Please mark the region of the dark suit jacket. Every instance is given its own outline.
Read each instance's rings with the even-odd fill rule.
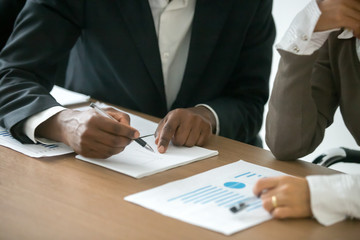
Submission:
[[[23,141],[27,141],[20,129],[24,119],[38,112],[58,104],[49,94],[54,82],[54,73],[57,64],[72,48],[65,86],[69,89],[88,94],[97,99],[163,118],[167,112],[159,48],[151,11],[147,0],[29,0],[21,13],[13,35],[0,57],[0,124],[11,130],[14,136]],[[239,1],[235,0],[197,0],[192,29],[190,46],[187,64],[181,88],[171,109],[191,107],[199,103],[209,104],[217,113],[220,120],[220,135],[257,145],[256,138],[262,124],[263,109],[268,97],[268,79],[270,71],[275,30],[271,12],[272,0]]]
[[[15,21],[18,14],[21,10],[25,4],[26,0],[0,0],[0,51],[5,45],[9,37],[12,32]]]

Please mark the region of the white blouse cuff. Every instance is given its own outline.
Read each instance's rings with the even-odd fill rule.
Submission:
[[[321,47],[327,39],[331,32],[338,30],[336,29],[320,32],[314,32],[315,27],[319,19],[321,12],[317,4],[316,0],[312,0],[302,11],[298,13],[292,22],[289,28],[281,40],[277,45],[276,43],[276,48],[299,55],[310,55]]]

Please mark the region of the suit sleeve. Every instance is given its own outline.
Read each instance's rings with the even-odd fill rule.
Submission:
[[[269,109],[266,122],[266,141],[273,154],[280,160],[294,160],[310,153],[320,144],[323,139],[325,130],[333,121],[334,114],[338,105],[338,98],[329,61],[328,48],[328,41],[322,48],[311,55],[305,56],[301,56],[279,50],[281,57],[278,70],[269,104]]]
[[[54,106],[59,105],[49,93],[54,84],[58,63],[62,61],[67,55],[78,38],[80,34],[82,23],[82,0],[63,1],[65,0],[28,0],[23,10],[19,15],[16,21],[14,31],[5,47],[1,53],[0,58],[0,125],[11,131],[14,137],[22,142],[29,142],[29,140],[22,131],[22,125],[28,117]]]
[[[261,128],[263,120],[264,106],[268,100],[269,90],[269,77],[271,69],[272,55],[272,48],[275,36],[275,28],[271,12],[272,10],[272,1],[259,1],[258,6],[256,11],[250,19],[251,23],[248,28],[242,48],[237,61],[235,69],[231,76],[230,82],[224,90],[222,96],[211,102],[207,103],[215,110],[219,117],[220,125],[220,135],[255,145],[261,146],[261,141],[258,140],[258,134]]]
[[[13,29],[14,23],[16,18],[18,14],[21,10],[25,3],[25,0],[0,0],[0,51],[5,45]]]

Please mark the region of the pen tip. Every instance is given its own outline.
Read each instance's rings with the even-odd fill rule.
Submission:
[[[155,153],[155,152],[152,147],[147,144],[146,147],[148,150],[154,153]]]

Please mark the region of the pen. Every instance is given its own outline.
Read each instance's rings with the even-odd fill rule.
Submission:
[[[238,203],[229,209],[232,213],[236,213],[241,211],[248,207],[253,203],[260,200],[258,197],[250,197],[246,199],[245,199],[242,201]]]
[[[107,117],[113,120],[118,121],[110,115],[108,114],[94,103],[91,103],[90,106],[91,107],[95,109],[95,111],[96,111],[101,115],[105,117]],[[154,151],[151,147],[151,146],[146,143],[143,139],[139,138],[133,140],[143,147],[148,150],[154,152]]]

